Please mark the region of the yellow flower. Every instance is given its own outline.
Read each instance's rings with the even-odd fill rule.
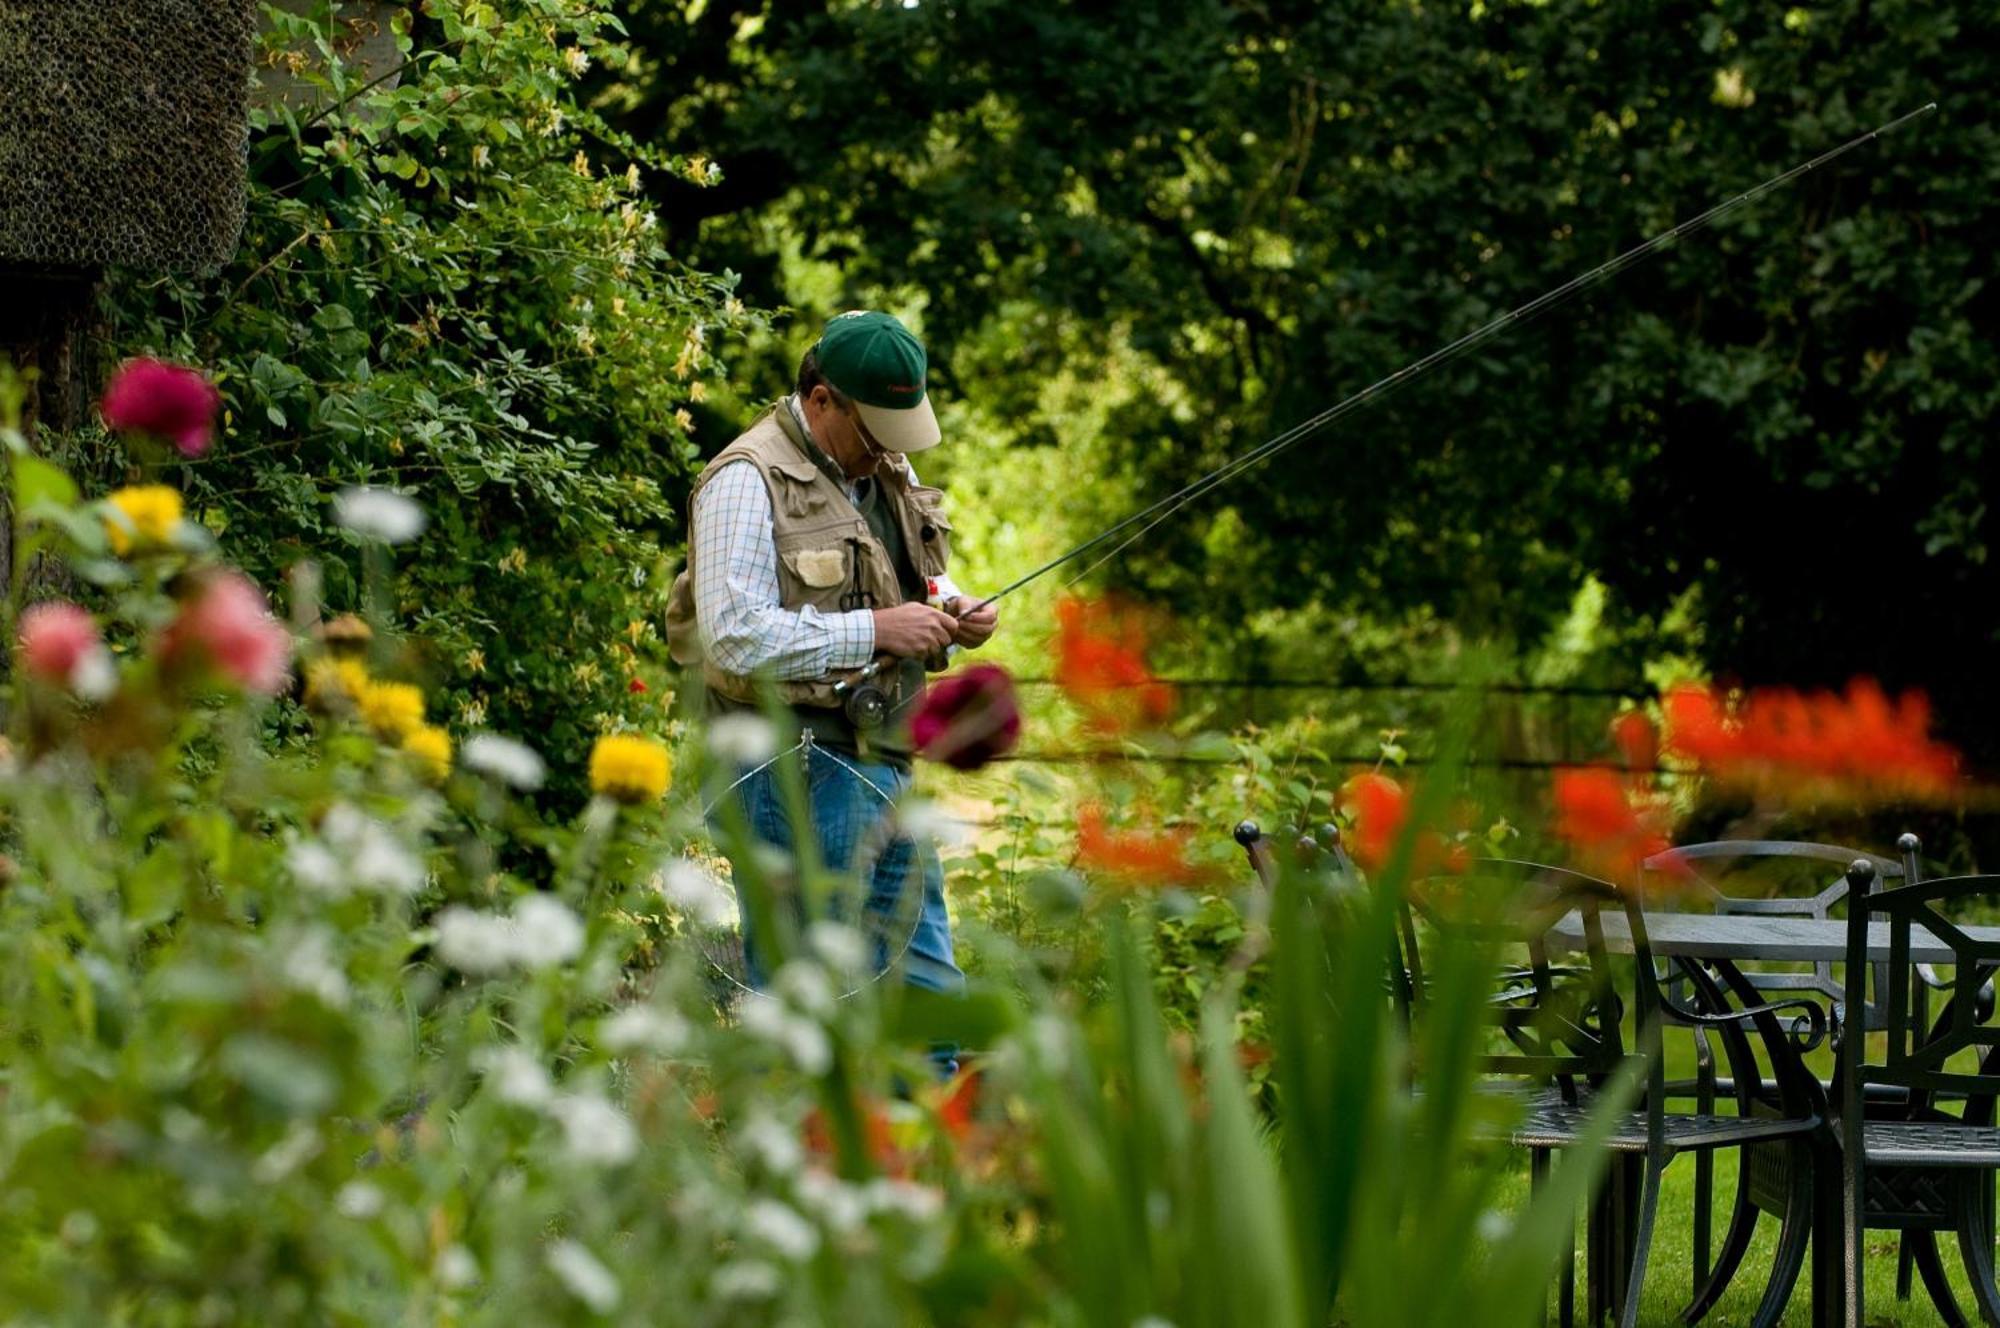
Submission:
[[[366,681],[355,696],[361,717],[368,726],[384,739],[402,741],[424,726],[424,698],[420,689],[412,684]]]
[[[445,730],[434,726],[420,725],[404,737],[402,747],[414,760],[426,778],[434,782],[442,781],[450,772],[452,759],[452,742]]]
[[[123,557],[136,546],[161,545],[169,541],[183,517],[183,499],[175,489],[163,485],[145,485],[118,489],[107,497],[112,511],[106,514],[105,527],[113,553]]]
[[[336,698],[346,704],[354,704],[371,681],[364,664],[359,659],[335,657],[314,661],[306,670],[304,697],[307,705],[330,709]]]
[[[656,800],[665,794],[671,782],[671,756],[663,745],[650,739],[629,734],[613,734],[596,739],[589,761],[589,777],[594,792],[631,804]]]

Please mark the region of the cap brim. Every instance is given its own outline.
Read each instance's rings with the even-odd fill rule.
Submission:
[[[941,438],[941,432],[928,395],[913,408],[895,409],[872,406],[858,401],[853,403],[871,436],[883,449],[904,454],[922,451],[937,445]]]

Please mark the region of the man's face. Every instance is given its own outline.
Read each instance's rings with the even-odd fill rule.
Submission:
[[[809,421],[816,440],[840,466],[849,479],[858,479],[873,475],[888,453],[875,442],[851,405],[841,403],[825,385],[814,386],[807,403]]]

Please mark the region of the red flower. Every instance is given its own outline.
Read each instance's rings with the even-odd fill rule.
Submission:
[[[1056,679],[1070,699],[1085,711],[1089,725],[1100,732],[1116,733],[1142,726],[1157,727],[1171,715],[1174,691],[1153,676],[1144,659],[1145,633],[1135,617],[1107,603],[1066,599],[1058,605],[1058,632],[1056,642]]]
[[[1207,870],[1188,863],[1185,853],[1192,834],[1184,829],[1155,834],[1141,831],[1120,832],[1107,829],[1101,808],[1092,803],[1082,808],[1079,818],[1078,843],[1078,865],[1103,873],[1124,887],[1161,887],[1194,883],[1207,877]]]
[[[1669,690],[1662,704],[1668,718],[1667,749],[1697,763],[1705,772],[1722,781],[1796,794],[1815,793],[1852,802],[1899,798],[1922,800],[1948,797],[1958,779],[1960,761],[1956,751],[1930,737],[1930,710],[1922,693],[1911,692],[1892,702],[1872,679],[1851,681],[1844,697],[1830,692],[1804,694],[1792,689],[1756,689],[1732,712],[1705,688],[1687,684]]]
[[[1554,832],[1573,847],[1595,871],[1621,883],[1632,878],[1643,860],[1666,849],[1670,844],[1662,809],[1638,798],[1619,775],[1609,770],[1595,768],[1559,770],[1553,778]]]
[[[961,770],[977,769],[1014,749],[1020,739],[1022,720],[1010,674],[995,664],[976,664],[932,683],[912,719],[912,734],[918,754]]]
[[[129,360],[112,376],[99,406],[106,425],[114,430],[147,434],[169,441],[184,457],[198,457],[208,450],[221,400],[218,390],[195,370],[149,358]]]
[[[1403,832],[1409,813],[1410,792],[1388,775],[1368,771],[1350,778],[1341,788],[1341,800],[1352,820],[1352,833],[1348,844],[1353,858],[1365,871],[1378,872],[1388,863]],[[1462,844],[1449,843],[1436,831],[1419,832],[1413,850],[1411,873],[1420,877],[1440,872],[1461,873],[1469,863],[1469,853]]]
[[[161,639],[161,658],[169,663],[192,662],[197,667],[209,667],[230,683],[252,693],[270,695],[282,689],[288,678],[292,642],[285,628],[271,614],[262,592],[239,572],[223,572],[210,576],[184,605]]]
[[[1379,871],[1387,862],[1399,837],[1408,814],[1408,792],[1393,779],[1380,773],[1368,772],[1349,779],[1341,790],[1342,802],[1350,808],[1353,831],[1350,841],[1351,854],[1364,871]]]
[[[635,677],[629,680],[628,693],[633,694],[644,694],[649,690],[647,684],[641,679]]]
[[[1642,711],[1632,710],[1619,715],[1611,724],[1613,737],[1621,753],[1627,770],[1634,773],[1649,772],[1656,768],[1658,756],[1656,735],[1652,723]]]

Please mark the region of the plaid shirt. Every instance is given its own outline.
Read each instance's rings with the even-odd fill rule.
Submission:
[[[698,626],[704,647],[717,666],[729,673],[746,676],[763,670],[776,680],[807,681],[868,664],[876,653],[873,619],[868,609],[828,614],[810,606],[794,609],[783,608],[773,530],[773,512],[766,484],[754,465],[739,462],[726,465],[702,486],[692,508],[692,533],[696,571],[694,594]],[[856,499],[855,485],[848,484],[848,497]]]

